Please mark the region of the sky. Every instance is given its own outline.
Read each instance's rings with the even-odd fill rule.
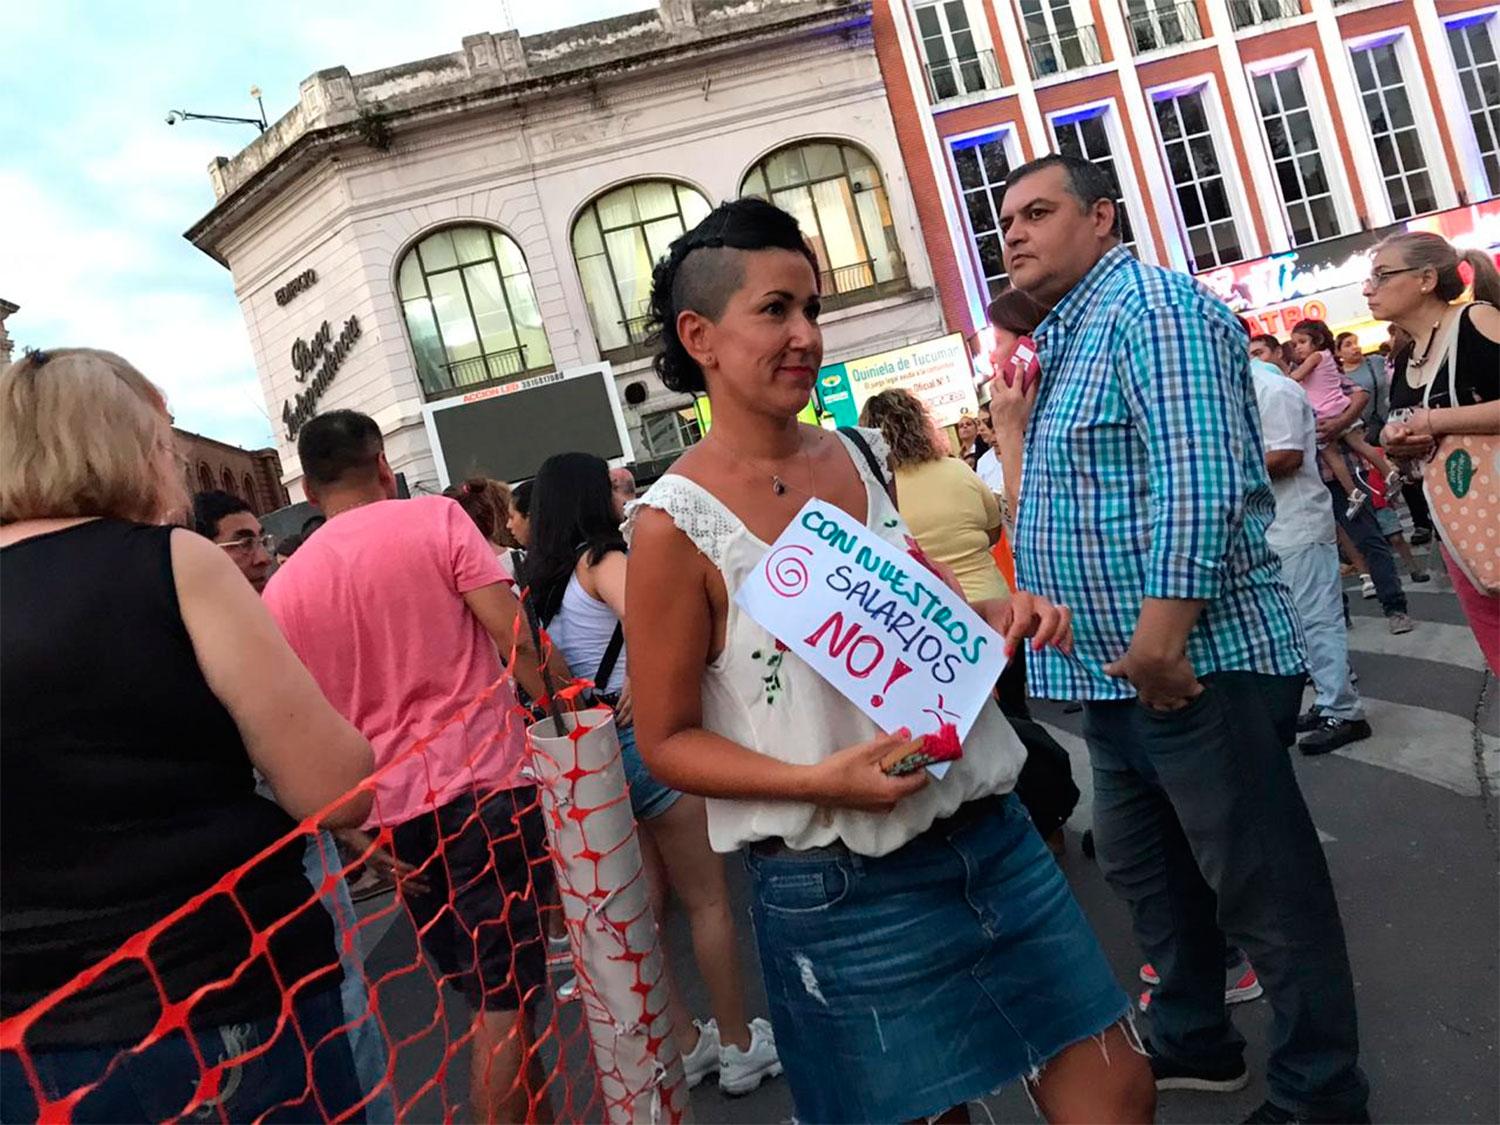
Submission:
[[[259,85],[272,122],[295,104],[301,80],[318,70],[342,64],[355,73],[458,50],[464,35],[516,26],[524,35],[655,6],[652,0],[421,0],[329,0],[315,5],[289,0],[263,0],[241,5],[149,0],[5,0],[0,49],[0,297],[22,307],[6,324],[17,347],[95,346],[118,352],[164,389],[179,427],[252,448],[274,443],[230,273],[181,237],[214,203],[206,168],[215,155],[233,155],[258,135],[252,126],[200,122],[164,123],[170,109],[249,117],[257,112],[248,88]]]

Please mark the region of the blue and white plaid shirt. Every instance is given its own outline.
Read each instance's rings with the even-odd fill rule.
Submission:
[[[1130,682],[1104,674],[1103,666],[1127,652],[1143,598],[1202,599],[1208,603],[1188,639],[1188,655],[1197,675],[1232,669],[1298,675],[1305,667],[1304,644],[1292,602],[1264,533],[1274,516],[1243,329],[1225,305],[1188,276],[1146,264],[1119,247],[1109,250],[1048,315],[1035,333],[1043,377],[1026,436],[1015,550],[1020,586],[1073,609],[1076,653],[1068,657],[1051,648],[1027,656],[1033,693],[1048,698],[1102,700],[1134,697]]]

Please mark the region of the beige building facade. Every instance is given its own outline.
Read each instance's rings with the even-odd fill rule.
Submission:
[[[385,433],[390,461],[420,492],[438,480],[420,411],[426,402],[605,359],[611,363],[638,461],[666,458],[695,436],[688,399],[668,393],[651,372],[643,327],[651,264],[674,237],[723,200],[760,193],[799,215],[824,270],[826,363],[932,338],[943,333],[942,318],[874,47],[870,3],[834,0],[666,0],[656,9],[537,36],[485,33],[466,37],[459,52],[368,74],[326,69],[303,82],[298,105],[243,152],[210,167],[218,203],[187,236],[232,271],[292,494],[300,492],[294,434],[305,419],[328,408],[352,407],[373,415]]]

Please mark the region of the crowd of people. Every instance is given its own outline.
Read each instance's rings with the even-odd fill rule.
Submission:
[[[0,1059],[6,1120],[78,1091],[76,1120],[153,1120],[206,1111],[233,1120],[394,1119],[391,1046],[367,981],[341,854],[390,878],[434,972],[469,1006],[469,1106],[476,1120],[549,1120],[554,1111],[537,1043],[539,1006],[567,990],[547,968],[566,941],[524,729],[559,684],[586,683],[582,700],[612,708],[657,920],[681,903],[694,962],[669,966],[671,1019],[687,1078],[740,1095],[784,1073],[800,1121],[966,1120],[966,1103],[1020,1080],[1048,1121],[1149,1122],[1160,1090],[1239,1091],[1250,1078],[1227,1004],[1266,993],[1274,1011],[1262,1122],[1368,1122],[1352,979],[1334,886],[1286,749],[1316,756],[1372,735],[1349,663],[1342,567],[1352,566],[1398,636],[1414,629],[1395,559],[1422,583],[1396,506],[1401,495],[1418,544],[1433,540],[1491,669],[1500,674],[1500,606],[1483,539],[1422,476],[1455,438],[1480,455],[1500,438],[1500,280],[1491,261],[1420,233],[1383,241],[1364,291],[1394,341],[1379,359],[1311,319],[1282,340],[1258,334],[1188,276],[1141,263],[1122,246],[1112,182],[1089,162],[1048,155],[1011,173],[1000,218],[1010,285],[987,310],[995,341],[988,404],[949,439],[905,390],[866,402],[859,427],[833,432],[799,422],[823,359],[818,263],[794,217],[758,198],[721,204],[656,264],[649,302],[664,385],[710,399],[712,429],[639,497],[633,475],[582,452],[553,457],[516,488],[481,479],[401,502],[376,422],[349,409],[312,417],[297,439],[303,487],[324,521],[278,544],[232,495],[183,493],[162,393],[118,355],[84,349],[31,352],[0,374],[0,584],[8,615],[3,639],[3,1015],[26,1023]],[[834,505],[903,552],[912,544],[1005,640],[1009,663],[946,774],[886,772],[909,732],[888,734],[742,609],[735,593],[810,497]],[[1054,857],[1079,794],[1065,752],[1030,715],[1031,697],[1080,704],[1093,774],[1093,841],[1104,876],[1129,908],[1149,993],[1126,996]],[[743,854],[770,1020],[749,1014],[723,855]],[[712,1014],[694,1021],[674,983],[695,968]],[[523,597],[546,632],[533,639]]]

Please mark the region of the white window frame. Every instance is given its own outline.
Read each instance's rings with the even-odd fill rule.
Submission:
[[[978,101],[992,96],[1002,87],[998,56],[991,38],[988,20],[984,11],[972,0],[962,0],[962,5],[969,22],[968,30],[973,39],[978,64],[984,75],[985,85],[976,90],[962,90],[950,98],[936,99],[929,85],[928,102],[948,110],[969,100]],[[960,58],[955,48],[946,10],[950,0],[908,0],[913,40],[924,83],[928,83],[926,75],[933,65],[926,52],[926,42],[918,21],[918,8],[936,7],[944,49],[949,52],[949,60],[956,63]],[[994,74],[985,72],[984,56],[987,51]]]
[[[1169,52],[1193,49],[1195,44],[1201,44],[1211,38],[1208,22],[1195,4],[1187,3],[1182,0],[1141,0],[1145,10],[1138,13],[1132,11],[1128,0],[1121,0],[1120,6],[1131,57],[1136,60],[1159,58]],[[1166,12],[1181,8],[1192,8],[1199,33],[1196,38],[1167,43],[1163,34],[1161,22]],[[1134,19],[1137,15],[1146,16],[1161,42],[1159,46],[1143,51],[1135,51]]]
[[[1168,197],[1156,211],[1164,229],[1177,232],[1186,272],[1195,273],[1192,247],[1177,205],[1176,188],[1154,107],[1156,100],[1197,91],[1202,93],[1205,112],[1217,148],[1230,205],[1232,218],[1245,260],[1251,260],[1262,256],[1263,250],[1252,223],[1249,199],[1242,181],[1237,153],[1222,105],[1215,72],[1206,72],[1185,79],[1148,88],[1144,91],[1149,115],[1148,128],[1164,173]],[[1223,159],[1227,150],[1230,159]]]
[[[1483,156],[1472,124],[1471,115],[1458,74],[1458,60],[1452,56],[1452,49],[1448,37],[1451,24],[1482,24],[1487,30],[1496,54],[1500,57],[1500,6],[1454,14],[1441,20],[1445,48],[1454,64],[1454,85],[1457,96],[1456,104],[1449,107],[1450,130],[1458,147],[1470,200],[1500,196],[1500,182],[1491,183],[1483,163]]]
[[[1327,104],[1322,79],[1312,50],[1302,50],[1273,58],[1256,61],[1245,66],[1250,80],[1250,94],[1258,119],[1257,137],[1266,163],[1272,170],[1272,179],[1287,222],[1288,238],[1291,231],[1290,219],[1275,170],[1253,81],[1255,77],[1290,69],[1297,70],[1309,113],[1320,139],[1319,151],[1330,186],[1333,203],[1340,228],[1334,238],[1360,230],[1361,224],[1355,207],[1342,153],[1337,148],[1338,132]],[[1330,143],[1334,150],[1327,151]]]
[[[987,306],[990,300],[989,281],[978,253],[976,237],[970,226],[967,208],[964,198],[965,190],[959,177],[955,154],[956,147],[964,147],[963,142],[981,138],[999,137],[1009,166],[1013,169],[1025,162],[1020,146],[1019,122],[1011,121],[941,137],[948,172],[955,190],[955,197],[962,227],[963,243],[962,249],[972,264],[983,305]],[[996,235],[1000,238],[1003,252],[1004,237],[999,234],[997,214],[996,219]]]
[[[1054,150],[1057,145],[1057,119],[1064,117],[1077,118],[1097,114],[1101,117],[1109,144],[1117,181],[1128,213],[1134,225],[1134,251],[1141,260],[1155,264],[1159,262],[1156,241],[1152,234],[1146,202],[1139,188],[1133,155],[1122,127],[1118,105],[1113,96],[1050,112],[1046,117],[1046,124]]]
[[[1353,61],[1354,52],[1388,43],[1393,44],[1407,97],[1416,121],[1437,121],[1437,115],[1429,97],[1423,64],[1416,54],[1409,25],[1403,25],[1345,40],[1343,65],[1347,67],[1362,126],[1357,139],[1349,138],[1350,142],[1368,146],[1376,176],[1375,189],[1381,193],[1385,212],[1394,221],[1394,211],[1390,206],[1384,176],[1363,104],[1363,93]],[[1418,139],[1433,187],[1437,211],[1457,207],[1457,196],[1438,131],[1417,128]],[[1441,50],[1447,53],[1446,40]],[[1411,81],[1414,74],[1420,79],[1415,82]]]
[[[1102,30],[1091,6],[1074,0],[1058,3],[1054,0],[1037,0],[1042,9],[1042,16],[1049,35],[1061,45],[1061,36],[1055,16],[1055,9],[1067,8],[1073,17],[1073,27],[1070,33],[1076,35],[1079,29],[1086,26],[1092,29],[1098,61],[1091,63],[1086,60],[1080,66],[1064,68],[1053,74],[1031,78],[1035,85],[1060,79],[1070,80],[1090,71],[1104,62],[1105,43],[1102,38]],[[1015,16],[1020,35],[1022,52],[1026,62],[1028,77],[1032,75],[1034,66],[1027,29],[1027,16],[1020,0],[1007,0],[1014,5]]]

